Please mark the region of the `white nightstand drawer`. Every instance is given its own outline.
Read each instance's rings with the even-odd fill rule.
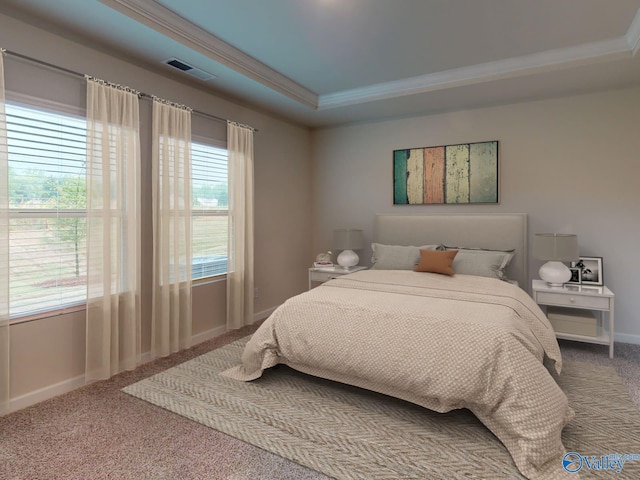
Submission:
[[[600,297],[576,295],[561,293],[542,292],[538,291],[536,297],[537,303],[566,306],[581,308],[607,310],[610,308],[610,299],[606,297]]]
[[[312,287],[312,283],[315,282],[323,283],[333,279],[359,271],[366,270],[367,266],[356,266],[348,269],[340,267],[324,267],[320,268],[318,267],[309,269],[309,291]]]
[[[310,281],[319,282],[325,282],[332,279],[336,278],[341,275],[336,275],[336,273],[329,272],[315,271],[311,271],[309,275],[310,275]]]

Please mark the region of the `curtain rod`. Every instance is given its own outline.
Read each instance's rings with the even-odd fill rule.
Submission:
[[[69,75],[78,77],[85,78],[86,74],[85,74],[37,59],[6,49],[0,49],[4,54],[16,57],[51,69],[60,71]],[[224,122],[228,122],[231,120],[194,109],[191,109],[193,113],[214,120]],[[152,99],[155,95],[148,94],[140,91],[139,95],[144,98]],[[244,126],[253,130],[253,132],[258,132],[259,130],[250,126],[243,125]],[[230,122],[240,125],[239,123],[232,121]]]

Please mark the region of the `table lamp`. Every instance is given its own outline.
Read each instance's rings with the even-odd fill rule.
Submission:
[[[341,266],[348,269],[349,268],[357,265],[359,261],[359,256],[353,251],[364,248],[364,240],[363,231],[358,229],[339,229],[334,231],[334,248],[342,251],[337,258],[337,263]]]
[[[569,281],[571,277],[571,270],[562,262],[575,261],[579,260],[579,256],[577,235],[571,234],[542,233],[534,235],[533,244],[533,255],[536,259],[548,261],[540,267],[539,274],[541,279],[551,286],[561,286]]]

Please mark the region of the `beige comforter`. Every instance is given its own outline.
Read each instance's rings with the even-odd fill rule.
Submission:
[[[246,381],[260,377],[264,369],[283,363],[303,372],[395,396],[439,412],[467,407],[503,442],[522,474],[532,479],[543,478],[556,479],[568,475],[562,468],[561,457],[565,452],[561,440],[561,430],[573,416],[566,397],[543,364],[545,354],[559,374],[561,367],[561,356],[552,327],[540,309],[523,290],[506,282],[482,277],[462,275],[448,276],[408,271],[369,270],[338,278],[286,301],[260,326],[246,346],[241,365],[226,371],[224,375]]]

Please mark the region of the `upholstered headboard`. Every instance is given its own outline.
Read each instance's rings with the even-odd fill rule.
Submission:
[[[450,246],[504,250],[515,249],[514,256],[507,270],[508,277],[519,282],[520,287],[527,290],[528,281],[527,234],[527,214],[447,214],[411,215],[377,214],[375,224],[375,242],[390,245],[412,245],[443,244]]]

